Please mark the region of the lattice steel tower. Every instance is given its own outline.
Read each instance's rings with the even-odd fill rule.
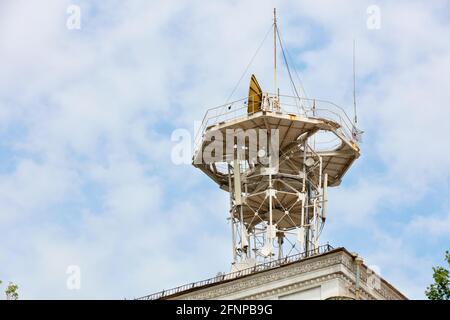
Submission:
[[[280,95],[276,83],[276,61],[275,57],[274,73],[275,93],[264,93],[253,74],[251,78],[248,97],[208,110],[196,139],[196,147],[193,158],[193,165],[200,169],[218,184],[220,188],[229,193],[230,201],[229,219],[231,227],[233,263],[233,271],[252,267],[256,263],[285,257],[299,252],[313,252],[319,247],[319,237],[327,217],[327,188],[338,186],[344,174],[359,156],[358,137],[360,132],[341,107],[330,102],[302,97],[297,94],[293,96]],[[274,56],[276,57],[277,22],[274,17]]]

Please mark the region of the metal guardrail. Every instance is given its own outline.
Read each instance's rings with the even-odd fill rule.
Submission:
[[[284,95],[279,95],[279,110],[274,110],[270,108],[269,111],[280,111],[286,114],[293,114],[301,117],[318,118],[332,121],[336,123],[341,127],[338,130],[347,138],[352,141],[354,140],[353,133],[356,129],[353,123],[348,116],[343,108],[332,102],[318,99],[301,98]],[[212,126],[220,123],[240,118],[248,115],[247,108],[247,98],[234,101],[227,104],[208,109],[203,119],[199,130],[196,134],[194,144],[195,147],[194,156],[201,146],[201,142],[207,129]]]
[[[155,300],[159,299],[188,290],[214,284],[223,281],[231,280],[258,272],[271,269],[307,258],[326,253],[334,249],[331,245],[328,244],[317,247],[319,248],[309,250],[305,252],[289,256],[284,258],[263,263],[247,269],[221,275],[201,281],[191,283],[145,296],[135,299],[138,300]]]

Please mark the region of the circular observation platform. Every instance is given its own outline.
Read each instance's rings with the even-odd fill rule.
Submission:
[[[327,184],[331,187],[339,185],[345,173],[360,154],[357,139],[352,134],[357,131],[342,108],[330,102],[320,100],[299,98],[287,96],[279,96],[276,101],[265,106],[255,112],[248,112],[247,98],[225,105],[210,109],[206,113],[197,137],[193,159],[193,165],[203,171],[223,189],[229,192],[233,192],[235,168],[238,164],[241,177],[243,204],[241,210],[235,210],[236,218],[242,219],[250,230],[261,222],[269,220],[269,209],[272,205],[272,223],[276,225],[278,230],[289,230],[300,225],[302,207],[313,206],[305,196],[305,189],[322,186],[325,174],[327,178]],[[239,152],[234,148],[227,148],[227,140],[230,131],[242,133],[277,130],[277,146],[272,151],[270,145],[266,148],[258,146],[258,155],[271,153],[277,157],[276,170],[267,170],[268,165],[254,157],[249,136],[244,137],[245,145]],[[211,152],[212,143],[216,147],[212,158],[204,155]],[[313,216],[313,210],[306,210],[307,220]],[[218,153],[217,146],[222,146]]]

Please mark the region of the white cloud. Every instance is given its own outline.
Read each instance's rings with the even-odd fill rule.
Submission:
[[[437,237],[450,237],[450,213],[442,215],[428,215],[418,216],[412,219],[409,223],[407,227],[410,234],[419,235],[426,237],[436,238]]]
[[[24,297],[58,297],[71,298],[130,297],[212,275],[226,267],[230,258],[229,231],[226,224],[227,201],[224,193],[192,167],[170,164],[170,131],[178,126],[190,129],[194,120],[200,120],[206,108],[223,103],[270,25],[273,4],[253,1],[235,3],[215,2],[204,3],[135,1],[126,4],[116,1],[95,4],[85,1],[78,2],[82,10],[82,29],[70,31],[65,28],[67,1],[12,1],[2,3],[0,14],[0,131],[14,166],[0,177],[0,238],[6,246],[0,254],[0,263],[4,268],[0,278],[19,282]],[[277,5],[284,39],[289,46],[305,48],[306,52],[291,50],[291,56],[305,67],[301,75],[309,95],[332,100],[347,106],[351,106],[351,44],[354,37],[357,41],[359,119],[366,133],[362,157],[348,175],[355,181],[331,192],[329,238],[354,229],[372,230],[364,241],[378,243],[374,248],[364,250],[370,260],[408,290],[407,276],[417,272],[425,280],[436,254],[418,267],[414,262],[418,255],[407,241],[392,240],[392,232],[408,238],[427,220],[426,230],[440,237],[449,229],[446,213],[438,212],[431,218],[426,214],[411,219],[402,214],[404,206],[419,205],[432,189],[439,187],[446,193],[450,162],[448,132],[444,119],[449,116],[450,93],[442,88],[450,79],[445,70],[450,67],[449,23],[439,16],[445,2],[380,2],[382,19],[381,30],[366,30],[366,3],[324,1],[312,2],[294,2]],[[248,73],[255,72],[265,88],[272,87],[270,38]],[[68,291],[65,287],[67,265],[80,264],[84,279],[81,292]],[[397,212],[390,225],[400,225],[395,231],[382,229],[386,211]],[[421,282],[411,287],[412,297],[420,297]],[[247,76],[235,96],[246,95]],[[280,83],[286,83],[286,73],[280,67]],[[392,259],[404,251],[401,265]],[[358,179],[353,179],[352,170],[357,170]],[[386,250],[394,243],[395,251]]]

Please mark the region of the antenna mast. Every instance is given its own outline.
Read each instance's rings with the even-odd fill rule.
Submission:
[[[277,94],[277,85],[276,66],[276,34],[277,26],[276,13],[276,9],[275,7],[273,12],[274,14],[274,22],[273,26],[274,28],[273,32],[274,36],[274,94]]]
[[[356,126],[357,122],[357,118],[356,103],[356,79],[355,60],[355,40],[353,40],[353,95],[354,113],[354,123]]]
[[[211,111],[217,114],[214,108],[207,111],[196,141],[193,165],[201,170],[223,189],[229,193],[230,201],[229,219],[231,224],[233,256],[232,272],[253,269],[259,262],[263,263],[295,254],[309,256],[323,252],[319,244],[320,235],[327,217],[327,188],[339,185],[344,174],[360,154],[357,139],[346,131],[335,131],[342,125],[328,116],[315,117],[315,100],[305,99],[306,104],[314,107],[314,114],[281,107],[278,94],[276,66],[277,40],[280,47],[281,58],[286,64],[291,82],[296,92],[285,51],[277,25],[276,8],[273,9],[274,19],[272,26],[268,25],[267,35],[274,29],[274,80],[275,92],[263,92],[253,74],[250,80],[247,101],[247,113],[222,111],[217,116],[211,117]],[[345,112],[333,104],[323,101],[323,109],[346,119]],[[283,106],[295,106],[301,99],[297,92],[295,97],[283,96]],[[241,105],[233,105],[227,105],[229,110],[241,110]],[[315,147],[316,137],[321,144],[320,148]],[[219,141],[215,139],[219,133],[224,138]],[[231,117],[221,118],[225,113],[230,113]],[[330,140],[329,135],[334,135],[336,139]],[[250,134],[251,130],[256,130],[257,134]],[[217,154],[217,150],[223,150],[222,154]],[[340,141],[337,147],[335,140]]]

